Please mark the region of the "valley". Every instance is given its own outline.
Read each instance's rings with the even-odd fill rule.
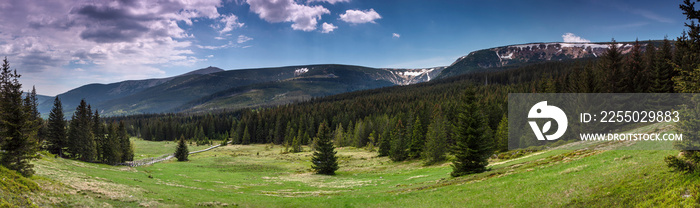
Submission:
[[[572,150],[546,150],[532,153],[521,158],[491,161],[490,171],[454,179],[448,175],[451,170],[449,161],[425,167],[421,161],[392,162],[387,157],[376,157],[376,152],[351,147],[337,148],[341,168],[335,177],[311,174],[309,159],[311,154],[306,146],[304,152],[281,154],[283,146],[266,144],[246,145],[230,145],[192,156],[189,162],[170,161],[136,168],[85,163],[47,156],[35,162],[37,175],[34,179],[42,187],[41,191],[28,195],[37,205],[61,204],[65,206],[138,206],[157,207],[161,206],[268,207],[300,207],[315,206],[338,207],[402,207],[409,206],[432,207],[473,206],[523,207],[540,206],[552,207],[655,206],[675,207],[692,205],[699,201],[700,188],[698,178],[668,171],[662,158],[676,151],[645,151],[633,150],[638,143],[605,142],[596,145],[598,149]],[[154,154],[155,148],[167,142],[137,142],[136,155]],[[664,128],[656,126],[643,127],[632,132]]]

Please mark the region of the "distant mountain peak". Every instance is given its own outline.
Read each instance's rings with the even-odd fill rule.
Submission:
[[[222,69],[217,67],[210,66],[208,67],[196,70],[180,75],[178,76],[196,75],[201,75],[215,73],[224,71],[226,71]]]

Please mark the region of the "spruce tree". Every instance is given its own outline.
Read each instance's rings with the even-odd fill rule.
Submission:
[[[651,91],[657,93],[673,93],[673,80],[674,72],[672,60],[673,59],[672,48],[670,41],[665,37],[663,43],[661,47],[657,52],[654,70],[653,72],[653,76],[651,79]]]
[[[103,161],[103,150],[102,145],[107,142],[106,141],[105,132],[102,132],[103,129],[98,110],[96,109],[94,114],[92,117],[93,120],[91,124],[92,124],[92,130],[95,142],[96,156],[96,160],[99,161]]]
[[[120,121],[116,132],[117,144],[119,147],[118,149],[120,150],[121,162],[129,161],[133,161],[134,155],[134,153],[132,145],[130,141],[128,133],[127,133],[125,125],[123,121]]]
[[[508,140],[509,136],[508,127],[508,119],[506,114],[504,114],[503,117],[499,123],[498,127],[495,134],[495,138],[494,139],[496,144],[495,149],[496,151],[500,152],[504,152],[508,151]]]
[[[20,173],[25,176],[30,176],[34,174],[33,166],[30,161],[37,158],[38,142],[36,136],[38,128],[37,121],[32,112],[36,106],[23,101],[22,96],[21,85],[19,82],[20,75],[15,70],[11,72],[8,60],[5,58],[3,62],[2,69],[0,73],[0,104],[0,151],[0,165]]]
[[[427,131],[424,151],[423,152],[423,156],[426,161],[426,165],[429,165],[445,160],[445,153],[447,149],[447,139],[448,135],[447,128],[449,124],[448,123],[439,110],[436,110]]]
[[[390,152],[389,156],[392,161],[403,161],[407,159],[407,154],[406,149],[407,145],[405,132],[405,128],[403,125],[401,120],[398,120],[396,127],[393,130],[391,136],[391,145]]]
[[[50,153],[60,155],[58,156],[63,157],[63,149],[67,146],[66,137],[66,121],[64,116],[63,109],[60,99],[57,96],[54,100],[54,104],[52,109],[49,115],[48,122],[48,137],[49,147],[48,149]]]
[[[68,135],[69,151],[72,157],[84,161],[94,161],[96,152],[95,149],[95,145],[94,136],[91,129],[91,112],[85,100],[81,100],[72,117],[69,127]]]
[[[391,139],[390,135],[391,135],[389,126],[388,126],[386,127],[385,127],[382,134],[380,135],[379,140],[379,145],[378,156],[382,157],[383,156],[389,156],[391,148]]]
[[[640,76],[637,77],[638,80],[636,81],[637,85],[637,92],[654,92],[652,86],[656,76],[657,59],[656,56],[656,47],[649,41],[646,47],[644,54],[644,62],[643,73],[644,77]]]
[[[622,60],[622,54],[615,40],[613,39],[608,48],[601,57],[598,63],[599,71],[603,72],[607,76],[604,76],[603,88],[602,88],[604,92],[612,92],[610,93],[625,92],[628,88],[628,81],[629,77],[626,77],[626,73],[623,67]]]
[[[344,135],[344,129],[342,125],[342,123],[339,123],[337,127],[334,132],[334,142],[336,146],[342,147],[342,144],[345,136]]]
[[[683,31],[682,36],[678,38],[675,44],[676,48],[675,67],[676,74],[673,78],[675,92],[686,93],[695,93],[700,92],[700,62],[700,26],[695,22],[700,21],[700,10],[695,9],[695,3],[689,0],[685,0],[680,7],[687,19],[692,21],[685,24],[689,31]],[[682,111],[684,116],[691,118],[681,120],[677,125],[678,132],[685,134],[683,140],[674,143],[675,148],[681,150],[681,156],[669,155],[665,159],[669,166],[677,170],[691,172],[700,171],[700,139],[697,135],[700,131],[700,120],[696,119],[700,114],[700,96],[694,95]]]
[[[482,114],[479,99],[476,98],[476,91],[472,88],[468,88],[465,93],[462,99],[462,105],[459,113],[457,117],[457,123],[455,124],[456,142],[452,150],[455,157],[453,164],[453,170],[451,176],[456,177],[468,174],[477,173],[485,171],[488,164],[487,160],[491,153],[491,147],[490,138],[487,138],[488,134],[486,120]]]
[[[675,43],[677,54],[675,60],[675,70],[677,75],[673,79],[675,84],[674,88],[676,92],[687,93],[695,93],[700,92],[700,73],[697,72],[700,70],[700,26],[700,10],[695,10],[695,2],[691,2],[690,0],[684,0],[680,7],[687,20],[690,20],[690,23],[685,23],[687,30],[682,33]]]
[[[111,123],[107,125],[108,133],[101,147],[103,162],[107,164],[116,164],[122,162],[120,153],[118,139],[116,131],[117,131],[115,125]]]
[[[241,142],[241,144],[246,145],[250,144],[251,138],[251,136],[248,130],[248,128],[245,128],[244,131]]]
[[[623,86],[626,87],[621,91],[627,93],[632,93],[637,91],[637,85],[641,85],[640,81],[641,81],[647,78],[643,73],[643,60],[641,50],[641,45],[637,39],[632,48],[627,57],[625,65],[625,69],[624,73],[627,78],[620,80],[626,82]],[[638,92],[643,92],[642,90]]]
[[[338,167],[336,152],[333,144],[331,140],[331,136],[330,130],[325,123],[321,123],[319,127],[316,135],[317,139],[317,150],[314,152],[311,160],[312,164],[312,168],[319,174],[334,175],[336,170],[340,167]]]
[[[425,143],[425,134],[423,131],[423,126],[422,128],[420,117],[417,117],[414,122],[414,123],[411,127],[410,142],[408,150],[408,157],[412,159],[415,159],[420,157]]]
[[[177,145],[176,150],[174,154],[178,161],[188,161],[189,150],[188,149],[184,136],[181,135]]]

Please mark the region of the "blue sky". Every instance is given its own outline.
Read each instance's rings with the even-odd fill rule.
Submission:
[[[451,0],[436,1],[416,0],[203,0],[98,1],[9,0],[0,3],[0,56],[7,56],[12,66],[24,75],[21,80],[25,87],[35,85],[40,94],[55,95],[76,87],[91,83],[109,83],[123,80],[173,76],[209,66],[216,66],[227,70],[234,69],[329,63],[360,65],[372,67],[417,68],[449,65],[457,58],[475,50],[505,45],[536,42],[555,42],[568,41],[582,41],[603,42],[614,38],[619,41],[661,39],[666,35],[672,39],[680,35],[685,19],[678,8],[679,1],[473,1]]]

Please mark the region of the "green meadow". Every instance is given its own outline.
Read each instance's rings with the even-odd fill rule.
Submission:
[[[510,160],[493,160],[487,172],[455,178],[450,177],[451,167],[449,162],[425,167],[421,161],[393,162],[384,157],[376,157],[376,152],[354,148],[337,148],[340,166],[336,176],[315,175],[310,170],[311,151],[306,147],[302,153],[283,153],[284,147],[275,145],[230,145],[190,156],[190,162],[169,161],[136,168],[87,163],[46,156],[34,162],[37,173],[32,179],[39,185],[39,189],[27,189],[23,195],[39,206],[102,207],[370,207],[621,207],[698,207],[700,200],[700,181],[696,175],[686,175],[671,171],[662,160],[665,156],[679,152],[671,150],[633,150],[637,146],[646,144],[631,142],[604,142],[595,144],[595,148],[580,150],[544,150]],[[137,155],[160,155],[174,150],[174,142],[154,142],[134,140]],[[658,127],[641,127],[637,131],[666,130]]]

